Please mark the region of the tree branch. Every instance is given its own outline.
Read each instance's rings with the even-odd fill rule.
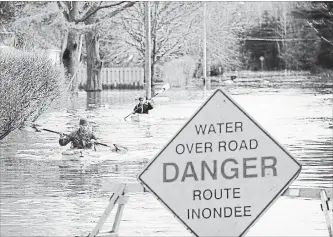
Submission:
[[[121,8],[118,9],[105,16],[105,17],[109,18],[113,17],[121,12],[127,8],[134,6],[137,2],[129,2]]]
[[[94,8],[89,9],[83,17],[75,21],[76,24],[86,21],[87,19],[93,15],[98,11],[105,8],[109,8],[121,5],[121,4],[126,3],[126,0],[121,2],[115,3],[101,6],[102,1],[100,4],[97,8],[93,9]],[[137,2],[127,2],[128,3],[121,8],[114,11],[110,14],[110,17],[112,17],[114,16],[125,9],[134,5]]]
[[[57,1],[57,3],[59,10],[61,10],[66,20],[69,20],[69,15],[62,3],[59,1]]]
[[[136,50],[140,53],[143,58],[145,54],[145,49],[143,44],[141,43],[143,42],[134,42],[134,43],[127,41],[125,41],[125,43],[135,48],[136,48]]]
[[[179,45],[180,40],[177,40],[177,42],[163,53],[160,55],[158,56],[160,56],[158,61],[162,61],[163,57],[164,59],[168,53],[172,54],[176,47],[177,48],[178,46],[178,49],[182,47]]]
[[[314,29],[321,39],[322,39],[328,43],[332,45],[333,45],[333,43],[321,35],[319,31],[308,21],[306,22]]]

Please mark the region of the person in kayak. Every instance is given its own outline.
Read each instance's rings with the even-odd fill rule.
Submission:
[[[150,109],[151,111],[153,108],[153,107],[149,100],[144,100],[144,98],[143,97],[139,97],[139,103],[134,107],[133,114],[137,113],[142,114],[148,114]]]
[[[79,122],[79,128],[68,135],[61,134],[59,140],[59,144],[62,146],[66,146],[70,141],[71,143],[71,148],[76,149],[89,149],[93,148],[94,142],[97,140],[96,137],[89,126],[87,119],[83,118],[81,118]]]

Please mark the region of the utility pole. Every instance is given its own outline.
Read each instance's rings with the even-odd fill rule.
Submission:
[[[283,21],[284,19],[283,26],[283,30],[284,30],[283,34],[283,38],[286,39],[287,37],[287,14],[286,3],[282,2],[283,6]],[[285,65],[285,69],[289,70],[288,69],[288,60],[285,60],[286,64]],[[284,48],[285,51],[286,47],[286,42],[284,41],[281,42],[283,43],[285,47]]]
[[[150,6],[150,2],[148,1],[146,2],[145,3],[145,70],[146,90],[146,96],[147,98],[151,98],[151,79],[152,81],[151,74],[151,25]]]
[[[206,25],[206,2],[203,2],[203,29],[204,33],[203,40],[203,60],[202,64],[203,68],[204,86],[204,91],[206,91],[207,83],[207,67],[206,45],[207,34]]]

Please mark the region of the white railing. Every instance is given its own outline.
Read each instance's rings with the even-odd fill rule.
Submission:
[[[101,73],[101,75],[102,85],[117,88],[120,86],[126,85],[130,85],[143,86],[144,82],[144,69],[140,67],[132,67],[130,68],[102,68]],[[86,85],[87,81],[87,73],[86,68],[81,68],[80,70],[79,68],[77,75],[78,81],[80,86],[82,86]]]

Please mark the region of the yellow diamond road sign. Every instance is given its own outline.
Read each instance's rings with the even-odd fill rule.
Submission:
[[[272,204],[296,178],[301,170],[301,165],[226,93],[218,88],[171,140],[144,169],[138,177],[139,181],[144,185],[196,236],[243,236],[254,223]]]

